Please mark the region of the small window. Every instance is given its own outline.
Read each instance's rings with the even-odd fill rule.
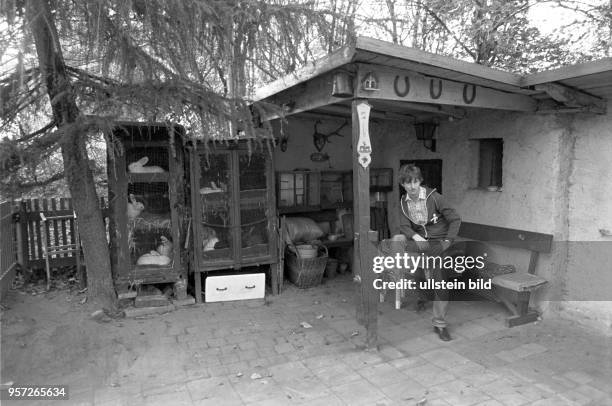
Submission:
[[[479,139],[479,157],[478,180],[478,187],[486,188],[492,186],[502,187],[502,171],[503,149],[503,139],[499,139]]]

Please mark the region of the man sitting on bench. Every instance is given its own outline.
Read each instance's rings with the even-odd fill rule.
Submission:
[[[407,237],[407,251],[418,254],[422,253],[428,256],[442,256],[457,235],[461,222],[460,217],[454,209],[448,206],[443,196],[432,189],[421,186],[423,179],[420,169],[412,163],[401,167],[399,171],[399,181],[407,195],[400,200],[400,232]],[[435,289],[434,294],[433,314],[432,323],[435,331],[441,340],[446,341],[452,340],[447,328],[446,315],[448,306],[449,292],[445,289]],[[429,277],[435,281],[446,280],[448,271],[443,268],[435,267],[426,271],[420,270],[418,272],[430,273]],[[417,311],[423,310],[425,305],[426,293],[418,290]]]

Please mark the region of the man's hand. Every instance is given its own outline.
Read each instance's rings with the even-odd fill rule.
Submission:
[[[441,243],[442,250],[443,252],[447,250],[451,245],[451,241],[446,239],[444,240],[442,240]]]
[[[420,234],[415,233],[412,237],[412,238],[417,244],[420,250],[425,251],[429,249],[429,243],[426,239],[419,235]]]

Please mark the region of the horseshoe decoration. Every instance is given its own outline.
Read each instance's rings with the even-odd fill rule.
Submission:
[[[472,91],[471,96],[469,99],[467,96],[468,90],[467,92],[468,86],[468,84],[464,84],[463,91],[463,101],[467,104],[471,104],[475,100],[476,94],[476,85],[474,84],[470,85],[472,86]]]
[[[408,76],[404,76],[405,87],[405,91],[400,91],[399,86],[399,80],[400,78],[398,74],[395,78],[394,83],[394,90],[397,96],[402,97],[404,97],[409,93],[410,89],[410,80]]]
[[[430,85],[429,89],[430,93],[430,97],[433,99],[437,99],[441,96],[442,92],[442,81],[440,78],[438,81],[438,92],[436,93],[434,93],[434,79],[430,79]]]

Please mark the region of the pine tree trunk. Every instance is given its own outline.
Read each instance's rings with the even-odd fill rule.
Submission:
[[[117,300],[113,285],[108,247],[105,229],[86,150],[85,135],[75,124],[79,121],[80,113],[75,101],[74,93],[66,71],[54,19],[47,0],[28,0],[26,4],[26,16],[35,41],[39,64],[50,99],[54,118],[59,130],[64,132],[60,142],[62,152],[65,174],[79,223],[79,228],[87,272],[89,298],[94,302],[111,311],[115,310]]]

